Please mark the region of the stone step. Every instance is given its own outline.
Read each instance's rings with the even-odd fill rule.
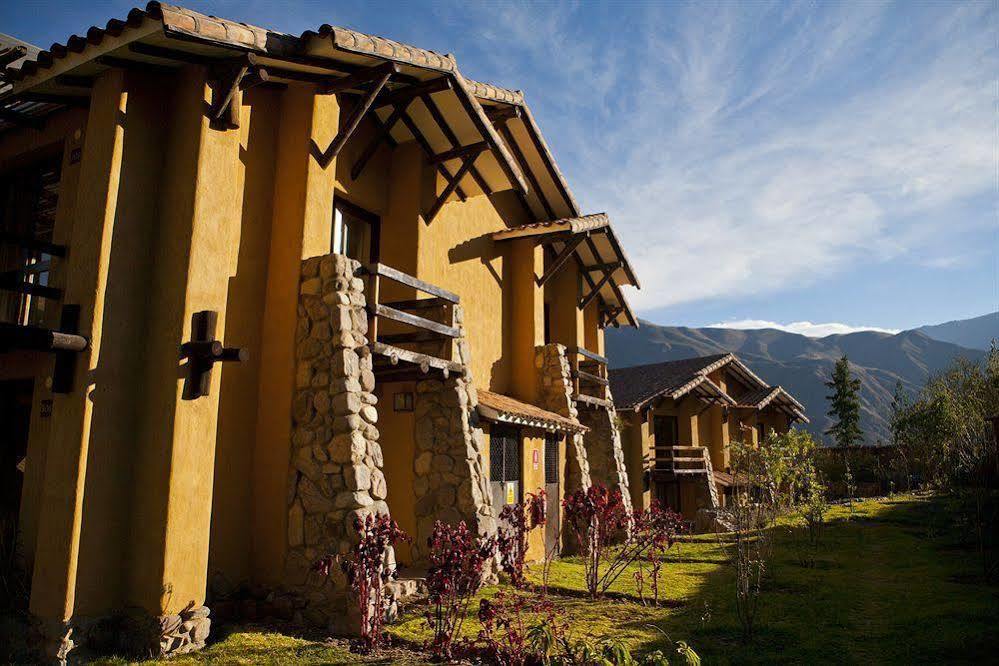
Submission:
[[[423,596],[427,593],[425,577],[401,577],[386,584],[387,588],[397,601],[403,602],[418,597]]]

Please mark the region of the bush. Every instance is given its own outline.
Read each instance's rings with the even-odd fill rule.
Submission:
[[[501,568],[510,576],[511,582],[515,587],[522,588],[527,583],[524,574],[529,532],[538,527],[546,524],[546,497],[544,489],[539,489],[538,493],[528,493],[525,502],[506,506],[501,510],[500,517],[501,526],[498,537],[498,546],[501,558]]]
[[[364,650],[374,650],[383,639],[383,625],[388,605],[385,593],[385,583],[397,576],[396,570],[385,565],[389,551],[398,541],[409,540],[407,536],[389,516],[382,514],[374,515],[368,514],[363,521],[355,518],[354,526],[359,538],[349,557],[342,559],[337,555],[326,555],[314,565],[314,569],[327,577],[332,574],[334,563],[338,561],[348,581],[360,614],[360,634]]]
[[[433,639],[429,648],[435,658],[442,660],[451,658],[470,600],[482,584],[487,564],[496,554],[496,541],[492,538],[477,538],[462,520],[456,527],[438,521],[428,542],[430,563],[427,578],[430,607],[426,614],[426,620],[433,633]]]

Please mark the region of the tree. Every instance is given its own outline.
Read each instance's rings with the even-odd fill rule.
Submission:
[[[827,414],[834,419],[833,425],[824,432],[828,435],[832,435],[837,445],[845,448],[860,442],[864,437],[859,425],[860,413],[859,393],[861,384],[859,379],[853,377],[847,357],[843,355],[836,363],[831,380],[824,384],[833,391],[827,398],[830,404],[830,408]]]

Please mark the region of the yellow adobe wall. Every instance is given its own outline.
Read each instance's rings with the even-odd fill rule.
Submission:
[[[414,412],[396,412],[393,408],[393,397],[395,393],[408,392],[415,393],[415,382],[377,383],[376,388],[379,405],[379,416],[378,427],[384,460],[383,471],[388,489],[386,500],[393,518],[406,533],[412,536],[417,534],[415,507],[416,496],[413,489],[415,474],[414,470],[415,442],[413,435],[415,424]],[[408,544],[402,543],[396,546],[397,561],[405,565],[412,561],[412,547]]]
[[[625,412],[618,411],[625,424],[621,436],[633,507],[637,510],[648,508],[651,502],[651,491],[645,489],[645,474],[653,459],[651,422],[640,413],[629,410]]]

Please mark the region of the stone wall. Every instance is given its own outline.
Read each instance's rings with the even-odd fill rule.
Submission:
[[[548,344],[536,348],[536,358],[535,363],[540,380],[539,406],[549,411],[571,419],[578,419],[578,412],[572,393],[571,369],[564,344]],[[587,457],[583,434],[568,435],[566,450],[566,460],[564,485],[566,494],[590,487],[591,481],[589,463]]]
[[[356,540],[353,519],[372,513],[388,513],[382,452],[376,425],[378,418],[371,353],[367,345],[367,315],[365,307],[364,281],[356,276],[359,263],[339,254],[303,260],[296,332],[296,371],[293,410],[291,461],[287,485],[288,523],[285,585],[307,601],[302,613],[304,621],[346,631],[345,584],[310,572],[313,564],[327,552],[347,553]]]
[[[415,561],[425,561],[427,540],[432,534],[434,524],[437,520],[453,524],[463,520],[481,536],[495,535],[497,526],[485,473],[483,431],[478,427],[477,396],[470,368],[471,357],[462,322],[462,309],[456,304],[453,308],[453,325],[459,328],[459,337],[454,344],[454,360],[464,365],[463,374],[446,378],[428,378],[417,383],[414,401],[415,429],[414,487],[417,533],[414,537],[413,552]]]
[[[620,487],[627,510],[631,513],[632,507],[628,478],[617,420],[616,411],[613,407],[598,407],[584,406],[580,411],[580,422],[590,429],[583,437],[592,480],[604,484],[609,488]]]

